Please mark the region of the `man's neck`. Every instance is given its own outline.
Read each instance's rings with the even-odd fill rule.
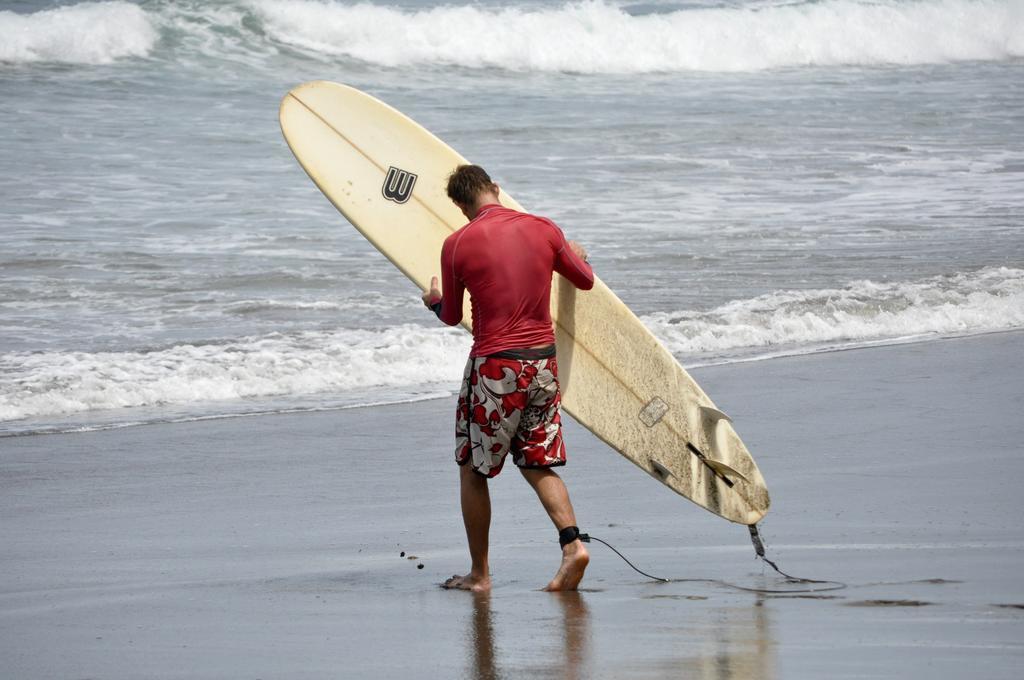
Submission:
[[[485,206],[500,204],[498,196],[493,193],[488,193],[486,194],[481,194],[476,202],[466,214],[467,217],[471,220],[476,219]]]

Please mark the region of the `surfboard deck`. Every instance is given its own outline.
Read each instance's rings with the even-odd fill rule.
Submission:
[[[768,511],[770,500],[764,479],[729,419],[708,397],[671,354],[613,292],[597,278],[593,290],[581,292],[555,274],[551,295],[564,410],[608,445],[669,488],[710,511],[738,524],[755,524]],[[428,287],[431,277],[438,274],[442,241],[467,221],[445,194],[446,178],[457,165],[469,162],[420,125],[392,107],[353,87],[317,80],[294,88],[281,100],[280,121],[284,137],[305,172],[351,224],[423,291]],[[524,210],[504,191],[499,195],[503,206]],[[463,325],[469,328],[471,315],[467,298]]]

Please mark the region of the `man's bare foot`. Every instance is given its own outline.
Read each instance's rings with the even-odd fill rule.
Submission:
[[[489,592],[491,589],[491,581],[489,577],[476,577],[471,574],[465,575],[454,575],[441,584],[441,588],[450,589],[468,590],[479,593]]]
[[[583,577],[585,570],[589,563],[589,554],[581,541],[577,540],[563,547],[563,556],[561,564],[557,573],[544,590],[549,591],[559,591],[576,590]]]

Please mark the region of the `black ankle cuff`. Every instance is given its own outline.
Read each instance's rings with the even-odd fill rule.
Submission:
[[[564,548],[567,545],[578,539],[581,534],[578,527],[574,526],[570,526],[559,531],[559,545]]]

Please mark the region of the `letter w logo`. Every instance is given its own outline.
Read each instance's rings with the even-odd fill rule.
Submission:
[[[385,180],[382,187],[382,194],[388,200],[401,204],[407,202],[411,195],[417,179],[417,175],[402,169],[390,166]]]

